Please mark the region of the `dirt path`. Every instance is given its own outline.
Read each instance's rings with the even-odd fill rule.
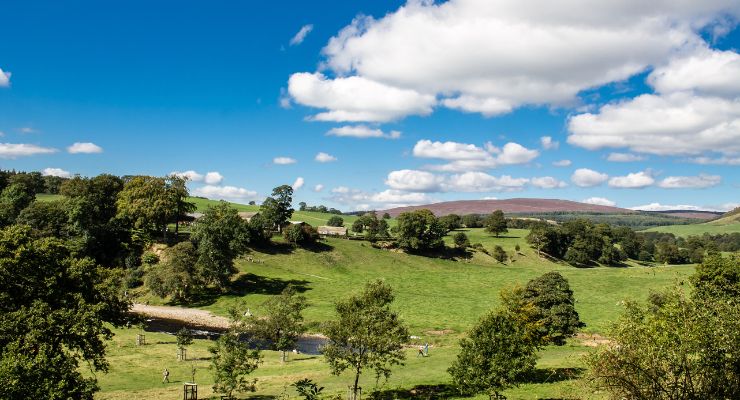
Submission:
[[[211,328],[220,330],[229,328],[230,322],[228,318],[217,316],[208,311],[204,310],[190,308],[169,306],[154,306],[135,303],[130,310],[132,312],[136,314],[157,318],[167,319],[181,321],[189,325]]]

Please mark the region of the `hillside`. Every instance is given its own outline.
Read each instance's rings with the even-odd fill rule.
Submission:
[[[709,222],[709,224],[714,225],[721,225],[736,224],[736,223],[740,224],[740,206],[722,215],[719,219]]]
[[[292,218],[292,220],[302,221],[314,226],[325,225],[329,218],[336,214],[307,211],[294,211]],[[199,197],[189,197],[188,201],[195,203],[197,208],[196,212],[203,212],[210,206],[218,204],[219,200],[212,200]],[[238,203],[228,202],[228,203],[239,211],[259,211],[260,207],[259,205],[247,205]],[[357,216],[351,215],[340,215],[344,220],[346,226],[350,226],[357,218]]]
[[[424,205],[394,208],[383,211],[394,217],[401,213],[418,209],[428,209],[438,216],[453,214],[463,215],[468,214],[487,214],[499,209],[508,214],[528,213],[571,212],[583,212],[631,214],[637,213],[631,210],[615,207],[582,203],[568,200],[524,198],[512,198],[514,199],[490,200],[466,200],[443,202]]]

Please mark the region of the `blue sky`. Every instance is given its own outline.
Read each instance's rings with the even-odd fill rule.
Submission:
[[[653,204],[652,209],[682,205],[724,210],[740,203],[740,60],[739,5],[733,1],[715,0],[675,6],[669,2],[607,1],[596,11],[583,0],[570,0],[557,9],[540,0],[412,2],[376,1],[344,2],[159,1],[155,2],[29,1],[4,3],[0,24],[0,167],[92,176],[100,173],[161,175],[189,171],[193,193],[238,201],[261,200],[277,184],[296,184],[296,200],[350,210],[458,199],[529,197],[560,198],[630,207]]]

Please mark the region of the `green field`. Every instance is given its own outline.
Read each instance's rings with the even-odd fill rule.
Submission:
[[[724,225],[708,223],[684,225],[673,225],[650,228],[644,231],[662,232],[671,233],[677,236],[685,237],[693,235],[701,235],[705,233],[715,234],[732,233],[740,233],[740,222],[737,222]]]
[[[479,242],[489,249],[498,243],[511,255],[517,243],[522,251],[504,265],[481,253],[454,259],[431,258],[372,248],[367,242],[331,239],[313,250],[291,249],[279,246],[269,252],[254,251],[251,255],[258,262],[238,261],[239,271],[231,294],[205,300],[199,307],[224,315],[230,307],[243,300],[258,315],[260,303],[290,283],[301,289],[312,305],[303,313],[312,330],[316,331],[320,322],[333,318],[333,301],[359,290],[370,279],[383,278],[395,288],[396,296],[395,307],[410,328],[411,334],[432,345],[431,357],[417,360],[411,348],[406,366],[395,368],[393,376],[383,389],[407,391],[418,385],[445,385],[450,382],[446,370],[457,353],[457,340],[475,323],[479,316],[498,305],[498,293],[502,287],[519,284],[548,271],[557,270],[569,279],[577,301],[577,309],[586,325],[585,332],[602,334],[621,311],[620,302],[625,299],[644,299],[651,290],[657,290],[685,280],[693,271],[693,266],[607,268],[603,267],[580,269],[539,258],[524,242],[525,230],[511,230],[506,237],[494,238],[484,233],[482,229],[466,230],[473,243]],[[173,398],[182,388],[178,385],[161,385],[161,368],[168,366],[175,377],[183,375],[188,367],[176,362],[174,344],[153,344],[140,348],[133,346],[136,330],[120,330],[110,346],[109,359],[113,367],[110,374],[99,376],[102,390],[98,398]],[[553,397],[595,398],[581,380],[560,380],[555,378],[582,366],[581,356],[590,349],[574,338],[567,346],[543,350],[538,367],[542,369],[542,383],[530,383],[506,392],[511,399],[531,399]],[[276,396],[282,392],[285,385],[304,377],[311,377],[332,392],[343,393],[349,381],[349,376],[333,377],[320,357],[301,356],[281,367],[276,353],[266,352],[266,361],[256,375],[261,379],[257,395]],[[210,374],[206,369],[208,362],[204,359],[199,361],[199,381],[210,388]],[[192,352],[199,358],[207,358],[207,341],[198,340]],[[173,342],[172,336],[151,334],[154,341]],[[363,384],[367,390],[375,385],[369,373]],[[139,300],[163,304],[161,299],[145,296]]]

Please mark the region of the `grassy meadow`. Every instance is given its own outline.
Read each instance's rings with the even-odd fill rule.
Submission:
[[[644,230],[646,231],[650,231],[672,233],[677,236],[685,237],[695,235],[701,235],[705,233],[715,234],[734,233],[740,233],[740,222],[734,222],[726,224],[717,224],[709,222],[711,223],[692,224],[686,225],[670,225],[651,228]]]
[[[644,299],[651,290],[658,290],[682,281],[693,272],[693,266],[646,267],[635,265],[621,268],[601,267],[580,269],[541,258],[525,243],[526,230],[513,229],[501,238],[491,237],[480,229],[465,230],[472,243],[481,243],[488,250],[500,244],[513,259],[502,265],[481,252],[465,254],[449,253],[439,257],[426,257],[373,248],[366,242],[331,238],[311,250],[295,249],[283,245],[250,254],[256,262],[240,259],[237,264],[239,270],[230,293],[205,299],[196,306],[224,316],[232,306],[248,307],[259,316],[261,303],[291,283],[300,289],[312,305],[303,313],[310,329],[317,332],[320,322],[333,318],[333,303],[338,299],[360,290],[368,279],[382,278],[392,285],[396,294],[394,306],[420,343],[430,342],[430,358],[416,358],[414,348],[409,348],[406,366],[394,368],[393,377],[378,390],[387,391],[388,398],[453,398],[446,370],[457,355],[457,342],[481,315],[499,304],[498,292],[505,287],[525,282],[550,270],[559,271],[569,280],[577,301],[577,309],[586,325],[585,333],[603,334],[621,311],[620,302],[625,299]],[[147,333],[148,346],[134,346],[136,329],[119,330],[109,346],[110,373],[98,376],[102,390],[98,399],[144,398],[159,399],[176,398],[182,389],[181,384],[161,385],[161,370],[166,366],[172,373],[170,379],[182,381],[189,373],[189,364],[175,361],[174,336]],[[580,357],[590,350],[578,339],[572,339],[567,346],[548,348],[541,352],[535,381],[507,391],[509,399],[565,398],[598,398],[577,376],[583,365]],[[351,379],[350,375],[332,376],[320,356],[296,356],[284,366],[279,364],[277,352],[265,352],[265,361],[255,375],[259,380],[256,398],[273,398],[281,394],[290,383],[306,376],[327,387],[327,393],[344,393]],[[196,340],[189,353],[195,360],[201,397],[210,393],[211,376],[208,370],[208,340]],[[366,391],[376,386],[371,372],[362,379]],[[139,301],[165,305],[163,300],[143,294]],[[442,391],[430,397],[421,393],[431,389]],[[518,243],[522,251],[514,252]]]

